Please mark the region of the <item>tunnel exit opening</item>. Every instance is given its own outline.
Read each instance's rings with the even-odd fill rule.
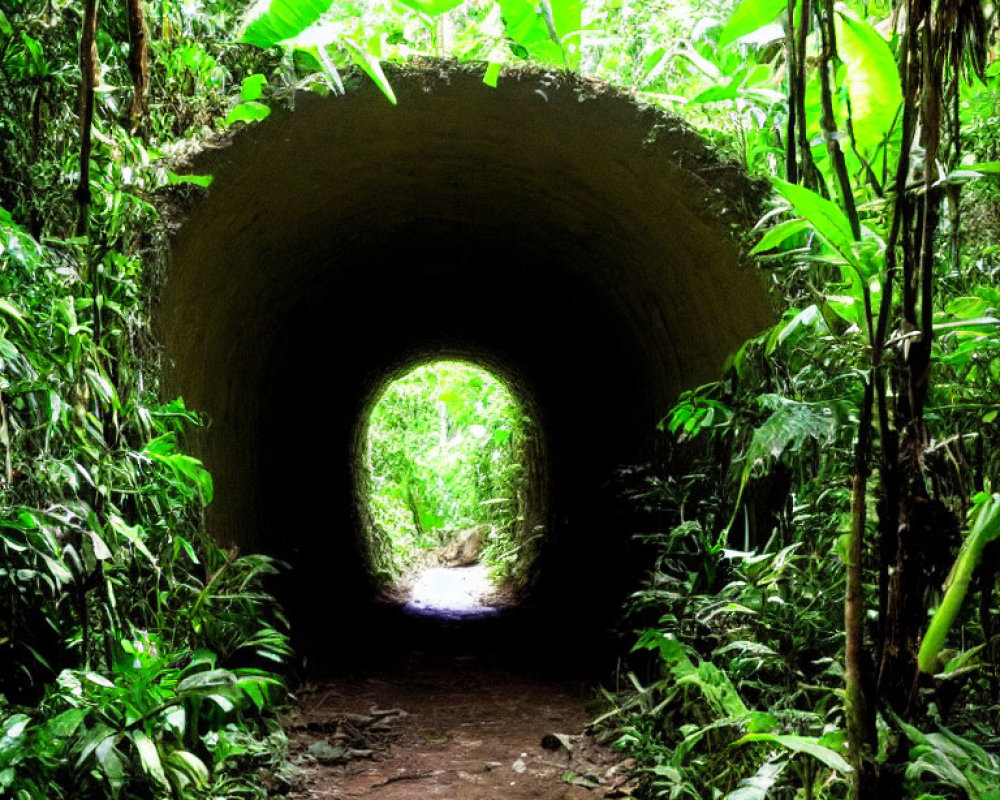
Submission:
[[[363,455],[363,490],[369,540],[383,574],[390,576],[389,593],[404,600],[408,611],[422,615],[460,617],[491,615],[511,603],[517,586],[525,577],[537,501],[527,477],[538,472],[527,463],[537,456],[533,421],[521,400],[505,381],[480,365],[458,360],[438,360],[420,364],[385,385],[367,416]]]

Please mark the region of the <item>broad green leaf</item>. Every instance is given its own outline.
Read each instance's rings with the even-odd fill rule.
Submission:
[[[871,161],[881,145],[890,138],[893,128],[899,126],[899,109],[902,103],[901,83],[895,58],[889,45],[875,29],[865,21],[854,18],[840,7],[836,18],[838,53],[845,65],[846,80],[851,102],[851,115],[856,143],[860,153]]]
[[[76,743],[74,752],[79,752],[76,762],[76,766],[81,767],[96,749],[109,739],[113,741],[116,737],[117,733],[107,725],[103,723],[98,723],[92,728],[86,731],[83,735],[81,741]]]
[[[112,554],[105,541],[99,534],[89,529],[86,534],[88,534],[93,548],[94,556],[97,560],[103,561],[111,558]]]
[[[64,563],[41,552],[40,555],[48,567],[49,571],[58,583],[65,585],[73,583],[73,575]]]
[[[541,7],[544,13],[551,13],[551,21],[560,42],[565,45],[568,36],[579,31],[582,26],[582,9],[583,3],[579,0],[542,0]]]
[[[990,301],[985,298],[976,296],[960,296],[948,301],[945,307],[945,311],[946,315],[963,320],[986,316],[991,307]]]
[[[20,309],[12,302],[6,298],[0,297],[0,314],[3,314],[19,323],[24,323],[26,319],[24,312]]]
[[[780,724],[777,718],[770,713],[764,712],[752,711],[747,722],[747,728],[750,733],[765,733],[773,731],[780,728]]]
[[[332,0],[271,0],[261,14],[249,22],[240,38],[242,42],[268,48],[297,36],[319,19],[332,6]]]
[[[768,337],[766,351],[768,355],[772,354],[778,346],[783,344],[793,337],[797,338],[809,327],[822,325],[824,332],[827,327],[817,304],[813,304],[801,310],[790,309],[785,313],[782,322],[786,319],[789,321],[774,327],[772,334]]]
[[[810,223],[817,234],[859,272],[863,272],[863,266],[854,251],[852,245],[854,240],[850,224],[845,214],[835,203],[804,187],[773,178],[772,182],[777,190],[792,206],[799,215]]]
[[[184,679],[177,684],[177,694],[198,694],[210,689],[217,689],[221,687],[230,688],[236,686],[236,677],[232,672],[222,669],[214,669],[206,671],[199,672]]]
[[[2,721],[0,725],[0,731],[3,735],[0,739],[4,738],[11,739],[17,739],[21,737],[26,729],[31,720],[30,716],[23,714],[13,714]]]
[[[167,180],[168,184],[180,184],[187,183],[205,187],[210,186],[214,179],[213,175],[182,175],[171,172],[167,172]]]
[[[217,704],[221,708],[224,713],[229,713],[236,707],[231,697],[216,692],[207,695],[207,699]]]
[[[113,513],[109,518],[111,528],[117,535],[121,536],[145,556],[153,567],[157,568],[157,560],[145,543],[143,530],[141,526],[129,526],[122,518]]]
[[[166,778],[158,749],[156,745],[143,730],[135,730],[128,734],[134,744],[139,755],[142,768],[145,773],[157,783],[163,786],[169,786]]]
[[[821,405],[795,401],[776,394],[763,394],[757,398],[761,406],[772,409],[773,413],[755,430],[746,454],[735,504],[726,531],[732,528],[739,512],[744,492],[757,466],[778,458],[787,451],[797,451],[808,441],[831,443],[837,434],[837,419],[831,408]]]
[[[258,73],[250,75],[243,79],[241,86],[241,99],[245,102],[259,100],[263,94],[263,88],[266,84],[266,76]]]
[[[166,761],[169,766],[183,774],[197,786],[206,786],[210,780],[210,773],[208,768],[202,760],[192,753],[186,750],[174,750],[167,755]]]
[[[70,708],[54,717],[47,722],[45,726],[49,733],[62,739],[73,735],[80,726],[80,724],[87,715],[87,710],[82,708]]]
[[[733,101],[737,99],[739,95],[739,88],[745,73],[745,71],[732,79],[725,84],[709,87],[696,95],[689,100],[687,104],[698,104],[712,102]]]
[[[787,765],[787,760],[778,761],[773,759],[767,761],[759,768],[755,774],[740,781],[740,786],[725,796],[724,800],[766,800],[769,793]]]
[[[787,450],[799,450],[805,442],[812,440],[828,443],[833,440],[837,429],[837,418],[829,407],[796,401],[774,394],[764,394],[759,399],[762,405],[773,409],[773,413],[755,430],[746,458],[749,468],[755,463],[770,458],[778,458]]]
[[[938,657],[954,621],[964,602],[973,572],[978,565],[986,545],[1000,537],[1000,494],[995,493],[990,496],[980,495],[974,508],[975,518],[971,529],[954,563],[945,585],[945,593],[940,605],[932,617],[925,634],[918,655],[918,667],[923,672],[932,674],[937,671]]]
[[[451,10],[461,5],[465,0],[399,0],[405,5],[418,11],[432,16],[436,16]]]
[[[266,104],[253,100],[238,104],[231,109],[223,123],[223,127],[227,128],[238,122],[254,122],[262,120],[268,117],[272,111]]]
[[[0,335],[0,358],[2,358],[10,360],[15,359],[20,355],[20,351],[14,343]]]
[[[119,790],[126,782],[126,774],[125,759],[115,746],[117,736],[109,736],[102,739],[94,749],[94,757],[100,769],[107,778],[112,790],[113,796],[117,796]]]
[[[788,4],[786,0],[743,0],[736,9],[720,35],[717,45],[720,49],[751,33],[770,24],[786,9]]]
[[[545,16],[539,13],[537,5],[527,0],[499,0],[507,36],[523,49],[523,53],[514,47],[515,54],[524,57],[529,55],[542,62],[553,64],[564,64],[566,60],[564,51],[558,42],[558,33],[550,27],[551,20],[547,23]]]
[[[751,250],[751,254],[758,254],[776,248],[789,238],[809,228],[809,223],[803,219],[790,219],[768,229],[762,238]]]
[[[212,501],[214,493],[213,481],[210,473],[204,469],[201,461],[185,454],[177,452],[175,435],[171,433],[152,439],[143,450],[143,454],[169,467],[178,478],[190,483],[198,490],[203,503],[208,504]]]
[[[752,733],[745,736],[733,743],[733,747],[756,742],[774,744],[795,753],[805,753],[816,759],[826,766],[844,774],[849,774],[853,770],[846,760],[837,752],[818,743],[817,739],[813,737],[765,733]]]
[[[83,678],[97,685],[107,688],[114,688],[114,683],[98,673],[92,671],[83,672]]]
[[[258,710],[263,710],[266,704],[266,700],[261,686],[257,681],[249,680],[240,680],[238,685],[241,690],[250,698]]]

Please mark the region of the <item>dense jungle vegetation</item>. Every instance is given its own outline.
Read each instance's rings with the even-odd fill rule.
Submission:
[[[530,434],[531,421],[506,385],[483,368],[461,362],[439,361],[418,367],[388,384],[372,411],[368,421],[367,462],[371,510],[375,526],[391,541],[394,570],[401,573],[425,564],[427,552],[448,544],[464,529],[483,526],[485,532],[482,559],[501,580],[512,576],[518,561],[517,527],[524,494],[523,439]]]
[[[265,557],[220,549],[205,534],[202,511],[212,498],[212,478],[182,447],[183,432],[204,422],[180,400],[161,397],[149,315],[161,269],[156,197],[172,184],[211,181],[173,174],[170,159],[210,132],[260,120],[297,90],[339,94],[362,74],[396,102],[382,64],[419,56],[481,62],[485,85],[503,81],[503,68],[528,61],[598,77],[687,119],[724,154],[772,183],[773,195],[750,242],[782,312],[776,325],[743,345],[719,381],[690,391],[663,413],[668,463],[627,473],[626,497],[648,522],[638,531],[656,557],[628,609],[623,633],[634,650],[601,724],[619,747],[635,756],[645,796],[676,798],[1000,798],[1000,614],[994,594],[1000,558],[1000,191],[1000,97],[996,7],[973,0],[659,0],[269,0],[250,10],[242,0],[2,0],[0,21],[0,795],[18,798],[264,797],[280,764],[283,738],[273,713],[285,696],[281,665],[291,657],[285,621],[264,586],[277,565]]]

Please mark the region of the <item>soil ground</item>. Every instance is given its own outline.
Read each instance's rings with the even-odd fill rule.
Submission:
[[[584,732],[597,712],[589,682],[561,664],[526,656],[539,653],[528,633],[529,623],[512,608],[484,617],[433,616],[403,605],[383,608],[379,624],[386,637],[399,645],[372,650],[367,660],[356,661],[350,670],[304,684],[296,694],[299,701],[285,722],[290,733],[292,762],[299,768],[291,800],[441,798],[445,800],[478,800],[485,798],[553,800],[593,800],[604,797],[630,797],[629,764]]]

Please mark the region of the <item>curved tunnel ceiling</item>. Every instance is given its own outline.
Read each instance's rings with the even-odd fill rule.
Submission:
[[[296,564],[298,587],[321,586],[345,595],[373,583],[358,526],[356,466],[366,413],[388,380],[409,366],[441,355],[470,358],[506,377],[534,412],[545,439],[549,555],[563,566],[556,594],[565,595],[607,566],[621,532],[596,529],[594,500],[616,465],[649,457],[655,424],[679,391],[717,377],[728,353],[767,323],[769,311],[761,280],[742,260],[729,231],[751,218],[757,191],[738,171],[715,160],[699,138],[674,119],[636,105],[630,98],[579,78],[536,72],[512,73],[491,90],[473,72],[433,65],[392,74],[398,108],[366,82],[339,98],[297,94],[293,110],[283,109],[196,157],[189,171],[215,175],[211,189],[193,204],[172,243],[169,269],[157,318],[166,357],[165,387],[213,420],[193,444],[217,479],[209,526],[220,540],[279,553]]]

